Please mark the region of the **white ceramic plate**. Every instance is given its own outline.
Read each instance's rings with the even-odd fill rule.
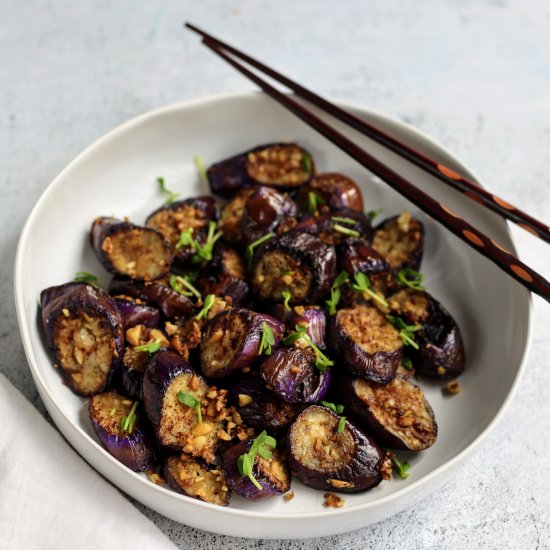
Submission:
[[[239,94],[202,99],[165,107],[134,119],[109,133],[78,156],[49,186],[32,211],[20,237],[15,270],[15,294],[21,334],[34,380],[52,419],[75,449],[95,468],[119,488],[165,516],[194,527],[234,536],[273,538],[301,538],[333,534],[362,527],[399,512],[439,485],[471,454],[492,429],[514,393],[525,362],[529,339],[531,302],[529,293],[480,255],[432,221],[349,158],[270,99],[260,94]],[[69,281],[79,269],[101,274],[104,286],[108,279],[87,243],[91,220],[98,215],[126,216],[138,223],[163,202],[154,179],[164,175],[169,187],[186,197],[205,192],[192,159],[198,154],[209,164],[263,142],[297,140],[313,153],[319,170],[343,171],[361,184],[367,209],[382,208],[388,216],[406,207],[425,222],[427,235],[423,267],[428,288],[450,311],[459,322],[466,345],[467,370],[460,380],[463,392],[452,398],[443,397],[440,384],[422,384],[439,423],[439,437],[434,447],[409,459],[412,464],[410,479],[386,482],[367,493],[345,496],[346,504],[341,510],[323,508],[323,492],[311,490],[294,481],[295,498],[288,502],[279,497],[255,504],[236,497],[228,509],[204,503],[158,486],[125,468],[100,447],[89,425],[84,401],[62,385],[42,342],[37,321],[37,301],[41,289]],[[511,251],[515,249],[504,221],[376,145],[348,130],[348,135],[369,146],[377,156]],[[447,151],[403,123],[361,108],[343,105],[428,155],[473,178],[471,172]]]

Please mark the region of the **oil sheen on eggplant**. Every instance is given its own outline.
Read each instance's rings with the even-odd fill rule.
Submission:
[[[115,303],[121,315],[125,329],[133,327],[137,325],[144,325],[150,327],[156,327],[160,320],[160,313],[158,309],[139,303],[128,297],[115,297]]]
[[[308,211],[310,202],[310,193],[314,193],[320,197],[325,205],[332,210],[336,210],[344,208],[353,210],[359,212],[364,212],[363,200],[361,191],[357,184],[349,177],[339,173],[322,173],[314,176],[307,185],[300,187],[297,200],[300,207],[303,211]]]

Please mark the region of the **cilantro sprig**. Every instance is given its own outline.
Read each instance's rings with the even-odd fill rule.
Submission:
[[[408,370],[412,370],[413,369],[413,365],[412,361],[409,357],[405,356],[403,356],[401,360],[401,364],[404,368]]]
[[[381,209],[378,209],[376,210],[371,210],[365,213],[368,218],[369,218],[371,222],[379,215],[385,210]]]
[[[349,277],[347,271],[342,271],[336,278],[332,284],[330,291],[330,299],[326,300],[328,308],[329,315],[335,315],[337,306],[341,298],[341,292],[340,287],[348,281]]]
[[[73,281],[74,279],[74,282],[85,283],[89,283],[97,287],[99,282],[97,277],[89,272],[80,271],[76,273],[75,274]]]
[[[303,156],[303,161],[302,166],[304,171],[308,173],[310,173],[312,170],[313,165],[312,158],[310,154],[304,151]]]
[[[288,346],[293,344],[300,339],[306,343],[314,352],[316,356],[316,361],[315,363],[318,370],[325,372],[329,367],[334,365],[334,361],[328,358],[311,340],[307,334],[307,327],[297,324],[295,327],[295,332],[283,339],[283,343]]]
[[[211,309],[215,302],[215,298],[216,298],[214,294],[209,294],[205,297],[203,307],[195,317],[198,320],[206,319],[209,310]]]
[[[193,158],[201,178],[203,182],[207,183],[208,181],[207,171],[206,170],[203,162],[201,157],[197,155]]]
[[[329,402],[325,401],[321,401],[321,404],[326,407],[333,411],[335,414],[340,415],[344,412],[344,406],[340,404],[336,404]],[[346,416],[340,416],[337,428],[337,434],[343,433],[345,428]]]
[[[409,325],[401,318],[396,316],[388,315],[387,320],[397,329],[399,329],[399,335],[404,345],[408,345],[412,347],[417,350],[419,349],[419,346],[415,340],[415,332],[419,331],[422,328],[420,324]]]
[[[354,276],[354,283],[350,285],[352,289],[357,292],[365,293],[383,306],[385,307],[389,306],[385,299],[372,289],[370,280],[366,274],[362,273],[356,273]]]
[[[289,302],[292,297],[291,293],[288,291],[285,290],[281,293],[284,300],[284,307],[287,311],[291,311],[291,306],[290,308]]]
[[[262,355],[262,353],[266,355],[271,355],[272,351],[272,346],[276,345],[274,336],[273,331],[264,321],[262,324],[262,334],[260,342],[260,346],[258,351],[258,355]]]
[[[183,276],[177,275],[172,274],[169,279],[169,283],[172,289],[179,293],[185,296],[195,296],[198,300],[202,299],[200,292]]]
[[[255,248],[274,237],[274,233],[268,233],[250,244],[246,247],[245,254],[245,258],[248,270],[250,270],[252,266],[252,260],[253,262]]]
[[[396,279],[398,283],[403,286],[406,286],[414,290],[420,291],[424,291],[425,287],[422,284],[424,277],[421,273],[411,268],[401,268],[397,273]]]
[[[406,480],[410,475],[408,472],[411,466],[408,462],[400,462],[396,456],[392,455],[392,459],[391,457],[393,472],[399,477]]]
[[[311,190],[308,194],[308,207],[309,213],[313,216],[317,214],[319,207],[325,205],[326,201],[317,193]]]
[[[136,400],[132,406],[127,416],[122,416],[121,420],[121,424],[120,428],[122,432],[132,433],[133,427],[137,418],[136,413],[135,415],[138,404]]]
[[[178,394],[178,400],[181,404],[191,408],[194,408],[196,412],[198,424],[202,424],[201,400],[188,393],[180,391]]]
[[[272,449],[275,449],[277,442],[273,437],[267,435],[267,432],[264,430],[254,439],[247,453],[245,453],[238,458],[237,462],[237,466],[241,475],[248,477],[258,490],[262,491],[263,487],[255,478],[253,474],[253,469],[256,457],[258,455],[262,458],[267,460],[272,457]]]
[[[163,177],[158,177],[157,180],[156,180],[162,193],[167,197],[165,203],[167,206],[173,203],[175,199],[179,196],[179,193],[171,191],[166,187],[165,180]]]
[[[185,246],[192,246],[194,253],[190,261],[195,264],[205,262],[209,262],[212,258],[214,246],[223,234],[217,230],[217,224],[213,221],[209,221],[207,234],[205,244],[199,244],[193,235],[194,231],[194,227],[189,227],[181,232],[179,240],[176,245],[176,249],[179,249]]]

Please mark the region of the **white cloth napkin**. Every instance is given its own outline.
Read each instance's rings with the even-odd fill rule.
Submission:
[[[7,379],[0,373],[0,549],[21,550],[38,549],[43,550],[68,548],[72,550],[91,549],[173,550],[175,546],[120,493],[91,468],[45,420]]]

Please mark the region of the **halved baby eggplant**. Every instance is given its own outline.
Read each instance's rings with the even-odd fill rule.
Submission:
[[[231,488],[239,495],[250,500],[257,501],[285,493],[290,489],[290,476],[286,464],[281,458],[277,450],[273,450],[271,458],[262,458],[259,454],[255,456],[252,472],[254,477],[262,488],[258,489],[250,478],[241,474],[238,467],[238,460],[240,456],[248,452],[252,444],[252,440],[242,441],[231,447],[222,454],[221,462],[223,471]]]
[[[270,348],[274,349],[278,346],[283,334],[283,326],[278,320],[268,315],[259,313],[243,308],[236,308],[221,312],[208,323],[204,331],[200,349],[200,360],[202,371],[206,377],[215,378],[226,376],[235,370],[250,366],[259,356],[264,324],[269,328],[273,336],[273,343]]]
[[[56,361],[60,368],[66,384],[77,394],[87,396],[103,391],[118,368],[122,357],[124,336],[122,318],[113,299],[99,288],[90,284],[82,283],[68,283],[63,285],[47,288],[41,292],[41,317],[47,346],[55,353]]]
[[[297,405],[286,402],[274,393],[268,390],[262,380],[247,379],[236,382],[229,391],[228,400],[237,410],[246,426],[254,428],[259,431],[266,430],[270,433],[275,433],[287,427],[302,409]]]
[[[334,247],[325,244],[318,237],[305,233],[292,231],[275,236],[256,250],[252,267],[251,283],[253,292],[260,301],[284,302],[283,292],[290,292],[289,303],[298,305],[315,303],[326,295],[336,274],[336,257]]]
[[[420,388],[403,377],[398,376],[387,384],[380,384],[362,379],[345,378],[338,384],[337,393],[340,402],[345,406],[346,413],[353,417],[359,425],[374,436],[379,443],[390,448],[414,451],[421,451],[427,449],[435,443],[437,435],[437,426],[433,411]]]
[[[357,184],[349,177],[339,173],[322,173],[314,176],[309,183],[299,188],[297,201],[300,207],[303,211],[308,211],[311,200],[310,193],[314,193],[320,197],[325,205],[334,210],[345,208],[361,212],[363,212],[363,200],[361,191]]]
[[[145,410],[160,444],[173,450],[183,452],[202,459],[209,463],[213,463],[218,442],[217,432],[224,429],[223,410],[226,405],[220,400],[222,406],[215,416],[209,415],[207,395],[210,389],[205,380],[187,363],[176,353],[166,350],[161,350],[152,356],[143,379],[143,398]],[[201,419],[196,409],[179,401],[180,392],[191,396],[201,403]]]
[[[114,457],[135,472],[141,472],[152,468],[156,462],[153,437],[149,430],[141,409],[136,403],[113,391],[106,393],[97,394],[90,398],[88,407],[89,417],[93,428],[102,446]]]
[[[158,309],[141,303],[139,303],[128,297],[115,297],[115,303],[121,315],[125,329],[133,327],[137,325],[142,325],[155,328],[158,324],[160,319],[160,313]]]
[[[393,379],[402,357],[403,344],[398,331],[389,323],[384,315],[376,308],[361,304],[357,304],[350,308],[340,309],[329,321],[328,339],[330,347],[341,360],[352,374],[377,382],[386,383]]]
[[[113,278],[109,285],[109,293],[113,295],[118,295],[123,294],[142,301],[159,309],[167,319],[172,320],[192,313],[194,309],[194,304],[189,298],[175,291],[164,281],[146,282],[147,283],[118,278]]]
[[[223,232],[223,237],[227,242],[234,243],[241,243],[243,239],[242,223],[244,212],[245,204],[247,200],[255,191],[255,187],[245,187],[238,192],[223,208],[220,215],[219,228]]]
[[[115,275],[126,276],[136,280],[149,281],[160,278],[168,274],[171,263],[171,256],[168,244],[161,233],[151,228],[138,226],[126,221],[114,218],[100,217],[93,221],[90,237],[93,249],[100,261],[107,270]]]
[[[296,325],[307,327],[306,334],[315,345],[321,349],[326,349],[325,335],[326,336],[327,315],[326,311],[318,306],[295,306],[287,308],[284,304],[273,304],[269,309],[270,313],[286,325],[287,330],[294,331]]]
[[[424,245],[424,226],[420,221],[413,217],[405,210],[402,214],[387,219],[379,224],[375,229],[372,247],[387,260],[391,267],[395,270],[406,267],[419,270],[422,258]]]
[[[255,190],[248,198],[244,206],[242,221],[242,233],[245,244],[249,244],[257,240],[270,232],[275,232],[280,223],[288,218],[296,215],[297,209],[295,202],[286,194],[279,192],[273,188],[262,186]]]
[[[321,372],[316,366],[316,356],[311,348],[288,347],[281,347],[275,351],[263,361],[260,367],[260,372],[263,379],[276,394],[289,403],[314,403],[323,399],[328,392],[331,378],[331,370]]]
[[[220,470],[213,466],[209,466],[194,458],[184,453],[179,456],[170,456],[165,461],[163,471],[165,481],[171,488],[180,493],[203,501],[208,502],[222,506],[227,506],[230,502],[231,492],[224,475]]]
[[[300,414],[288,430],[287,443],[289,454],[289,463],[291,470],[303,484],[316,489],[337,491],[350,493],[370,490],[386,478],[391,468],[385,453],[374,441],[350,421],[342,418],[326,407],[313,404]]]

